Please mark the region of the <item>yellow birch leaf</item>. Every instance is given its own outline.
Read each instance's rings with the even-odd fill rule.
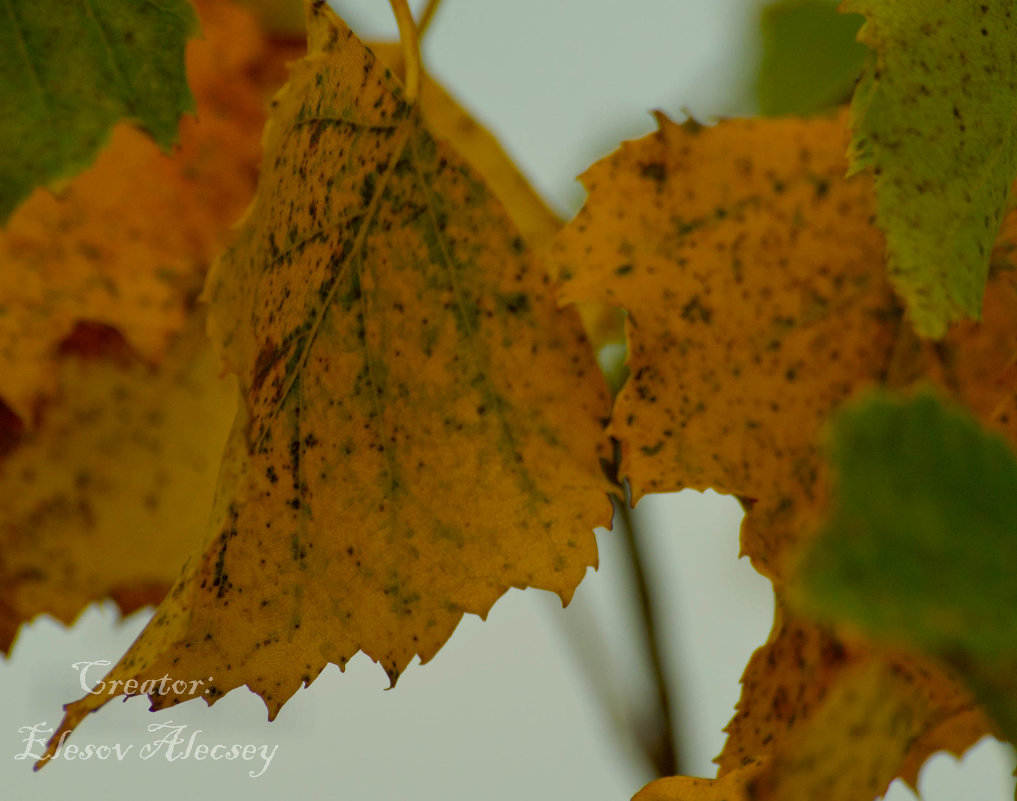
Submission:
[[[432,137],[449,141],[476,172],[482,175],[488,187],[497,197],[519,232],[536,252],[544,250],[564,224],[536,192],[497,139],[453,98],[425,69],[422,73],[419,97],[419,112]],[[404,50],[399,42],[370,43],[371,51],[401,79],[404,72]]]
[[[914,665],[909,657],[878,655],[844,664],[834,683],[823,687],[814,699],[816,707],[808,716],[797,721],[787,717],[788,708],[796,702],[791,696],[782,697],[774,704],[773,715],[784,715],[784,723],[790,723],[789,735],[774,748],[763,749],[766,756],[744,757],[713,780],[675,777],[654,781],[634,797],[633,801],[797,801],[804,799],[823,799],[827,801],[866,801],[883,795],[926,732],[938,731],[937,724],[956,721],[955,712],[944,705],[928,680],[929,665]]]
[[[859,641],[844,641],[830,629],[800,616],[786,614],[779,594],[776,619],[769,641],[753,653],[741,679],[742,693],[735,715],[725,729],[728,738],[718,759],[721,776],[737,769],[747,758],[772,757],[794,751],[796,738],[815,727],[814,719],[823,707],[824,699],[842,685],[853,672],[875,664],[894,666],[913,675],[913,684],[928,700],[927,717],[915,721],[908,746],[900,757],[896,775],[915,787],[919,770],[930,755],[943,749],[958,756],[995,727],[957,676],[940,666],[914,656],[886,655]]]
[[[75,351],[60,358],[56,393],[44,406],[38,427],[26,433],[14,450],[0,462],[0,622],[0,652],[8,650],[21,624],[44,612],[69,624],[88,603],[113,595],[124,613],[159,601],[172,584],[188,554],[199,545],[209,511],[222,451],[236,409],[235,382],[218,377],[219,362],[203,335],[204,314],[194,314],[187,330],[173,340],[162,363],[154,369],[134,356],[115,332],[77,330]],[[107,340],[95,347],[79,341],[88,336]]]
[[[562,220],[546,204],[493,135],[475,119],[425,70],[421,76],[420,99],[420,113],[428,129],[436,138],[447,140],[468,163],[483,177],[489,188],[495,194],[521,235],[538,256],[545,256],[554,238],[563,226]],[[607,344],[624,342],[623,313],[615,307],[601,303],[578,303],[576,307],[588,337],[596,350]],[[398,43],[371,44],[372,51],[394,72],[401,77],[404,69],[402,45]],[[548,262],[554,278],[554,262]]]
[[[483,616],[510,586],[554,590],[566,603],[597,554],[592,528],[610,522],[609,484],[600,470],[608,392],[574,312],[558,310],[551,283],[484,183],[450,147],[431,138],[397,80],[323,3],[308,4],[309,56],[291,66],[290,81],[273,101],[257,195],[232,246],[209,275],[210,331],[230,369],[239,375],[242,404],[227,449],[206,540],[139,638],[106,678],[111,681],[178,675],[214,677],[206,702],[244,683],[264,699],[272,719],[301,684],[308,685],[330,661],[342,667],[359,650],[382,664],[393,683],[414,656],[431,659],[467,611]],[[70,705],[51,745],[111,697],[88,696]],[[189,695],[151,693],[153,708],[179,703]]]
[[[855,645],[847,646],[835,637],[832,632],[805,619],[787,616],[782,603],[777,603],[774,627],[768,641],[754,652],[741,678],[742,694],[733,717],[724,730],[728,736],[721,754],[716,759],[722,775],[736,769],[745,759],[774,754],[788,735],[803,724],[845,671],[865,660],[866,652]]]
[[[918,779],[920,771],[930,756],[941,752],[949,754],[958,760],[962,758],[967,750],[995,730],[995,725],[981,706],[971,706],[946,717],[940,723],[931,726],[916,738],[904,760],[898,769],[897,775],[913,792],[918,793]]]
[[[988,415],[1014,395],[1014,339],[1010,331],[1017,304],[1015,271],[1009,261],[1017,222],[1011,215],[990,276],[983,323],[961,323],[939,346],[916,344],[903,373],[898,350],[901,313],[883,273],[883,237],[873,222],[874,196],[871,180],[863,174],[845,180],[846,114],[828,118],[723,121],[715,127],[674,124],[660,116],[660,131],[619,149],[583,174],[590,199],[557,239],[553,250],[564,280],[563,300],[611,302],[628,310],[629,379],[619,396],[608,431],[622,442],[622,474],[630,479],[635,500],[648,491],[711,488],[747,499],[750,510],[742,527],[742,550],[765,575],[781,576],[790,548],[821,512],[827,495],[817,436],[828,415],[848,398],[901,372],[911,380],[932,378]]]
[[[253,196],[268,87],[282,83],[281,62],[290,50],[283,45],[268,45],[252,19],[228,0],[205,0],[197,6],[205,38],[188,43],[187,71],[197,102],[197,116],[181,119],[179,146],[168,156],[145,134],[126,124],[115,127],[110,143],[91,168],[75,177],[59,195],[39,188],[10,218],[0,237],[0,399],[31,428],[34,404],[56,390],[58,346],[81,319],[115,327],[144,359],[157,362],[171,337],[184,326],[188,307],[213,257],[229,240],[229,227]]]
[[[949,715],[942,705],[929,690],[923,667],[915,667],[890,655],[862,660],[844,668],[837,681],[818,695],[815,712],[797,725],[778,750],[766,756],[746,757],[714,780],[674,777],[653,782],[634,797],[633,801],[798,801],[809,798],[827,801],[868,801],[884,794],[916,738]]]
[[[710,129],[690,122],[680,127],[659,115],[659,132],[625,145],[581,176],[590,194],[586,205],[557,239],[555,250],[564,281],[563,300],[612,302],[628,310],[629,378],[617,399],[609,430],[622,444],[621,473],[630,479],[634,501],[649,491],[709,488],[755,500],[751,517],[767,523],[758,548],[743,547],[758,568],[778,572],[789,516],[810,504],[820,491],[815,434],[831,410],[859,387],[878,381],[886,369],[899,318],[882,269],[883,238],[872,224],[872,183],[843,180],[847,134],[844,116],[806,120],[730,120]]]

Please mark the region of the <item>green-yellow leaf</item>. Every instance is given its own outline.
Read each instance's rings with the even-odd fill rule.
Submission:
[[[1017,599],[1012,567],[1017,563],[1017,459],[1007,443],[962,411],[944,406],[934,395],[925,393],[904,401],[878,393],[839,414],[832,431],[831,456],[834,472],[834,506],[815,543],[809,549],[798,571],[799,602],[817,617],[850,623],[877,639],[908,643],[946,660],[965,674],[1009,736],[1017,736],[1017,708],[1011,694],[996,692],[997,680],[1017,667],[1017,626],[1013,613]]]
[[[862,18],[838,13],[835,0],[778,0],[763,8],[760,23],[762,51],[756,83],[756,90],[760,113],[769,116],[792,114],[803,115],[829,108],[848,100],[869,51],[855,40]]]
[[[592,528],[609,522],[608,483],[600,469],[609,396],[575,312],[558,309],[549,278],[484,183],[448,144],[432,139],[399,83],[323,2],[308,5],[309,54],[291,67],[290,83],[277,96],[265,136],[258,195],[230,248],[209,275],[210,333],[240,384],[241,408],[227,449],[206,540],[147,627],[110,676],[213,675],[206,701],[245,684],[263,697],[272,718],[301,684],[309,684],[330,661],[342,667],[360,650],[382,664],[393,682],[416,654],[424,661],[434,656],[467,611],[483,616],[509,587],[544,587],[567,601],[597,554]],[[90,696],[71,704],[56,740],[110,698]],[[169,694],[150,697],[159,708],[190,698]]]
[[[908,306],[914,328],[920,335],[938,339],[956,319],[979,317],[991,249],[1001,223],[1010,184],[1017,173],[1017,8],[1012,0],[958,0],[950,2],[899,0],[845,0],[840,9],[867,16],[858,39],[874,49],[852,101],[853,135],[850,152],[853,171],[871,167],[876,175],[878,223],[887,235],[887,265],[892,282]]]
[[[44,0],[22,2],[7,0],[0,11],[0,178],[0,225],[4,224],[13,210],[36,186],[53,184],[87,167],[107,141],[113,125],[120,119],[132,120],[144,128],[162,148],[167,149],[176,141],[179,116],[194,107],[184,70],[185,39],[197,32],[197,18],[187,0],[144,2],[137,0],[85,0],[73,3]]]
[[[767,762],[761,774],[750,780],[749,797],[754,801],[800,801],[804,799],[822,799],[826,801],[857,801],[876,798],[884,794],[917,737],[951,712],[940,707],[934,693],[930,693],[922,669],[906,661],[874,659],[844,672],[806,723],[787,740],[779,752]]]

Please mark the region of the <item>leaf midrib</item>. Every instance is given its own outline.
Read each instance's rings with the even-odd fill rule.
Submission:
[[[44,89],[39,75],[31,56],[23,31],[10,0],[5,0],[5,7],[12,24],[19,50],[31,76],[34,86],[41,96],[45,105],[49,106],[48,96]]]
[[[312,346],[316,340],[321,325],[335,299],[344,275],[363,249],[367,234],[377,213],[384,190],[407,143],[414,126],[415,115],[411,115],[404,123],[405,129],[396,143],[384,172],[376,185],[368,207],[363,213],[363,221],[359,227],[353,244],[348,255],[336,272],[336,276],[327,294],[320,304],[315,314],[311,327],[303,338],[302,350],[299,362],[290,375],[271,410],[261,426],[257,440],[252,445],[256,451],[260,447],[279,412],[293,388],[294,383],[306,367]],[[304,239],[308,241],[323,232],[319,231]],[[376,392],[372,375],[372,391]],[[369,371],[372,366],[368,363]]]

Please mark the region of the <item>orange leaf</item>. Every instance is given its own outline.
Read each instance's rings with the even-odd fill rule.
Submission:
[[[921,671],[908,660],[896,661],[873,659],[844,672],[815,713],[790,737],[777,755],[767,762],[765,770],[750,783],[750,797],[755,801],[793,801],[822,798],[828,801],[858,801],[875,798],[883,794],[898,772],[914,739],[948,716],[940,699],[935,697]]]
[[[435,138],[447,140],[468,163],[483,177],[489,188],[497,197],[519,232],[538,257],[545,257],[552,242],[564,223],[546,204],[492,134],[476,120],[425,70],[421,79],[419,108],[424,123]],[[609,343],[623,342],[623,316],[617,308],[601,303],[591,304],[579,303],[576,307],[594,349]],[[403,49],[400,43],[378,43],[370,45],[374,53],[401,78],[403,69]]]
[[[290,48],[268,44],[250,17],[225,0],[206,0],[198,6],[205,38],[188,43],[187,60],[189,81],[197,101],[197,116],[181,119],[179,147],[168,157],[147,135],[126,124],[115,127],[110,143],[91,168],[74,178],[58,196],[39,188],[14,214],[0,235],[0,308],[0,375],[5,376],[0,398],[30,427],[35,401],[56,391],[58,346],[80,320],[100,323],[120,330],[129,345],[151,363],[159,360],[171,336],[183,328],[188,308],[213,257],[229,239],[229,227],[253,196],[267,89],[281,80],[281,63]]]
[[[581,176],[590,194],[585,207],[557,240],[555,251],[564,282],[563,300],[613,302],[628,310],[629,379],[617,399],[609,432],[622,442],[622,473],[630,480],[635,501],[646,492],[712,488],[754,500],[751,517],[761,521],[758,548],[742,542],[757,568],[773,572],[793,538],[797,519],[820,495],[816,434],[831,410],[849,395],[883,377],[898,324],[893,298],[883,275],[881,234],[871,225],[872,187],[864,178],[844,182],[847,135],[843,117],[807,120],[736,120],[708,129],[690,122],[680,127],[659,115],[660,131],[639,141],[627,143]]]
[[[195,298],[212,255],[229,237],[229,225],[253,195],[268,86],[282,82],[282,60],[294,50],[290,44],[268,43],[250,18],[226,0],[204,0],[199,7],[205,37],[188,45],[188,72],[198,100],[198,117],[182,120],[180,148],[169,158],[145,135],[123,125],[93,168],[72,180],[60,196],[39,189],[0,233],[0,291],[7,313],[0,315],[0,371],[4,375],[3,396],[18,415],[0,400],[0,493],[6,500],[0,511],[0,650],[7,651],[21,623],[44,611],[68,623],[89,603],[112,595],[124,613],[161,600],[200,538],[235,402],[229,383],[216,380],[219,365],[203,338],[204,310],[195,311]]]

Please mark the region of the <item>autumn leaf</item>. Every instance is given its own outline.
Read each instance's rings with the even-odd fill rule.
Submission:
[[[788,801],[817,798],[839,801],[877,798],[885,793],[916,738],[953,712],[939,703],[921,669],[907,661],[875,659],[844,673],[805,724],[767,764],[765,770],[751,780],[749,794],[754,801]]]
[[[609,523],[608,484],[600,469],[609,396],[574,312],[558,310],[548,277],[485,185],[450,147],[431,138],[398,81],[324,4],[308,4],[309,54],[291,67],[290,83],[278,94],[266,133],[258,194],[232,246],[209,275],[210,330],[229,368],[239,375],[242,403],[227,449],[207,537],[150,623],[109,676],[138,678],[165,674],[214,676],[206,701],[244,684],[262,696],[272,718],[301,684],[309,685],[329,661],[343,667],[358,650],[381,662],[393,683],[415,654],[430,660],[467,611],[482,616],[510,586],[552,589],[566,602],[596,556],[592,527]],[[71,704],[53,743],[110,698],[89,696]],[[155,709],[185,700],[187,696],[150,695]]]
[[[839,413],[833,426],[830,449],[836,477],[833,508],[818,537],[809,546],[794,585],[798,605],[819,619],[847,623],[878,641],[909,644],[945,661],[967,677],[1010,739],[1017,737],[1017,711],[1007,688],[1017,662],[1012,616],[1014,585],[1010,568],[1017,556],[1017,458],[1002,437],[984,430],[968,413],[944,406],[934,394],[922,393],[904,401],[877,394]]]
[[[617,399],[608,431],[622,443],[621,473],[631,482],[634,501],[649,491],[711,488],[747,499],[750,511],[743,526],[742,549],[766,575],[783,576],[783,563],[807,520],[822,510],[826,497],[818,433],[832,411],[848,398],[889,379],[902,384],[928,375],[988,418],[1017,390],[1012,322],[1017,311],[1017,282],[1012,264],[1017,218],[1013,216],[996,250],[982,324],[961,323],[936,347],[902,335],[901,315],[881,269],[883,238],[874,224],[873,186],[864,174],[844,180],[845,117],[730,121],[709,128],[690,122],[680,127],[659,115],[659,132],[626,144],[582,175],[590,196],[580,213],[555,241],[555,258],[564,278],[562,300],[611,302],[628,310],[629,367],[632,377]]]
[[[871,186],[865,179],[843,181],[846,134],[843,117],[801,120],[737,120],[708,129],[691,122],[679,127],[659,115],[660,131],[638,142],[628,143],[581,176],[589,192],[588,202],[556,242],[556,257],[564,280],[563,300],[611,302],[628,310],[629,378],[616,401],[609,430],[622,444],[621,474],[629,478],[634,502],[647,492],[710,488],[753,500],[751,519],[760,521],[759,545],[742,544],[758,569],[777,574],[795,519],[820,498],[816,433],[832,409],[859,387],[882,380],[900,319],[882,273],[882,237],[871,224]]]
[[[20,623],[44,611],[68,623],[89,603],[111,595],[124,612],[161,601],[187,556],[199,544],[235,400],[213,380],[219,364],[201,340],[205,317],[193,304],[213,249],[228,238],[229,215],[238,213],[253,194],[266,87],[281,80],[282,61],[291,50],[284,42],[267,43],[251,18],[228,2],[206,0],[198,6],[207,40],[191,43],[187,61],[199,101],[200,119],[183,121],[183,147],[173,160],[163,155],[141,134],[122,125],[114,134],[115,143],[92,169],[76,177],[62,197],[40,190],[15,215],[0,240],[5,269],[0,275],[6,313],[0,316],[0,362],[4,367],[3,395],[21,414],[20,418],[0,402],[0,482],[6,502],[0,510],[0,649],[7,651]]]
[[[869,50],[855,40],[862,18],[857,15],[838,13],[836,0],[777,0],[762,7],[760,22],[762,49],[756,79],[756,94],[760,113],[767,116],[790,114],[803,115],[825,110],[845,102],[850,96]]]
[[[730,120],[708,128],[691,122],[679,127],[661,117],[658,133],[624,145],[583,175],[590,199],[554,245],[567,300],[611,301],[627,309],[630,379],[618,397],[608,431],[622,443],[621,475],[629,479],[635,500],[647,491],[711,488],[741,497],[747,510],[742,527],[742,551],[773,582],[781,606],[796,548],[817,529],[827,509],[827,472],[818,435],[829,416],[846,401],[883,382],[904,386],[924,377],[933,380],[1000,429],[1013,430],[1015,340],[1012,331],[1017,308],[1012,252],[1017,220],[1012,220],[995,252],[982,323],[959,323],[942,343],[927,344],[910,334],[883,273],[883,238],[874,224],[873,186],[865,175],[844,179],[847,127],[843,116],[805,120]],[[721,761],[722,774],[736,769],[744,758],[779,757],[857,665],[887,659],[864,644],[851,644],[807,618],[779,616],[770,641],[753,656],[743,678],[743,692]],[[972,711],[973,700],[954,673],[931,666],[918,671],[917,691],[931,700],[897,772],[910,781],[925,757],[939,747],[961,752],[992,725]]]
[[[0,651],[7,653],[20,624],[44,612],[70,624],[87,604],[112,595],[124,613],[160,601],[177,576],[188,554],[200,544],[223,448],[236,409],[234,382],[218,378],[218,361],[203,336],[204,315],[195,314],[186,331],[174,339],[162,364],[156,370],[143,363],[113,330],[82,326],[67,341],[60,362],[57,393],[45,404],[40,425],[25,435],[17,448],[0,461],[0,544]]]
[[[741,680],[743,691],[734,716],[724,730],[728,736],[723,750],[716,760],[723,775],[735,770],[746,760],[775,752],[782,740],[795,733],[843,675],[867,660],[869,652],[857,643],[845,644],[829,629],[801,616],[787,614],[783,600],[778,599],[773,629],[766,643],[752,654]]]
[[[81,320],[104,324],[119,331],[132,349],[148,361],[157,363],[172,336],[184,327],[189,306],[213,257],[229,239],[229,227],[253,196],[268,89],[282,84],[282,61],[291,52],[284,45],[268,44],[252,18],[225,0],[207,0],[199,5],[205,38],[188,45],[188,69],[197,99],[197,119],[186,117],[181,124],[181,144],[172,156],[163,153],[147,136],[125,124],[114,128],[110,143],[91,168],[74,178],[58,196],[40,188],[17,210],[0,236],[0,376],[0,399],[31,428],[37,402],[56,391],[59,345]]]
[[[914,329],[922,336],[940,338],[954,320],[979,317],[990,252],[1000,227],[1010,185],[1017,174],[1017,140],[1013,122],[1017,107],[1017,29],[1010,0],[964,0],[952,3],[923,3],[919,8],[902,1],[844,0],[842,10],[864,14],[868,18],[858,37],[873,50],[852,102],[851,170],[873,169],[878,199],[877,220],[887,237],[887,265],[892,282],[907,304]]]
[[[0,16],[0,103],[5,110],[0,122],[0,141],[5,142],[0,158],[0,225],[4,224],[16,206],[38,186],[50,185],[87,167],[107,142],[113,125],[122,118],[138,123],[161,148],[167,151],[177,139],[177,126],[182,113],[195,109],[184,73],[185,40],[198,32],[193,7],[185,0],[165,0],[159,3],[141,3],[134,0],[99,0],[72,4],[43,0],[28,3],[6,3],[6,13]]]
[[[767,770],[768,782],[790,781],[785,772],[797,773],[796,781],[812,781],[801,768],[787,768],[807,744],[833,730],[843,739],[838,750],[847,754],[860,770],[853,780],[864,785],[873,781],[882,788],[866,797],[878,796],[896,775],[915,789],[919,770],[931,754],[944,750],[959,756],[994,727],[956,673],[931,661],[877,649],[856,637],[846,639],[829,626],[787,609],[783,590],[778,592],[776,618],[769,640],[752,655],[741,679],[742,693],[734,716],[725,729],[728,736],[717,762],[721,776],[727,776],[747,760],[763,756],[771,758]],[[884,706],[898,705],[901,713],[911,718],[911,729],[904,738],[909,747],[897,753],[895,773],[863,768],[872,757],[870,740],[843,738],[843,733],[857,723],[844,717],[853,705],[829,706],[833,697],[855,681],[856,676],[887,669],[911,676],[902,698],[887,694],[882,700]],[[824,770],[825,759],[816,762],[816,770]]]
[[[425,70],[421,76],[419,112],[430,133],[436,138],[447,140],[482,178],[499,201],[521,235],[538,256],[544,256],[564,223],[535,190],[494,136],[479,122]],[[594,349],[624,341],[623,313],[609,304],[581,303],[575,305]],[[370,46],[376,56],[401,78],[403,71],[403,49],[400,43],[375,43]]]
[[[419,112],[426,127],[434,138],[448,141],[476,172],[482,175],[490,191],[494,193],[519,232],[535,251],[545,250],[562,227],[563,222],[536,192],[497,139],[454,98],[426,70],[421,73]],[[402,80],[404,72],[404,51],[399,41],[370,44],[371,51]]]

